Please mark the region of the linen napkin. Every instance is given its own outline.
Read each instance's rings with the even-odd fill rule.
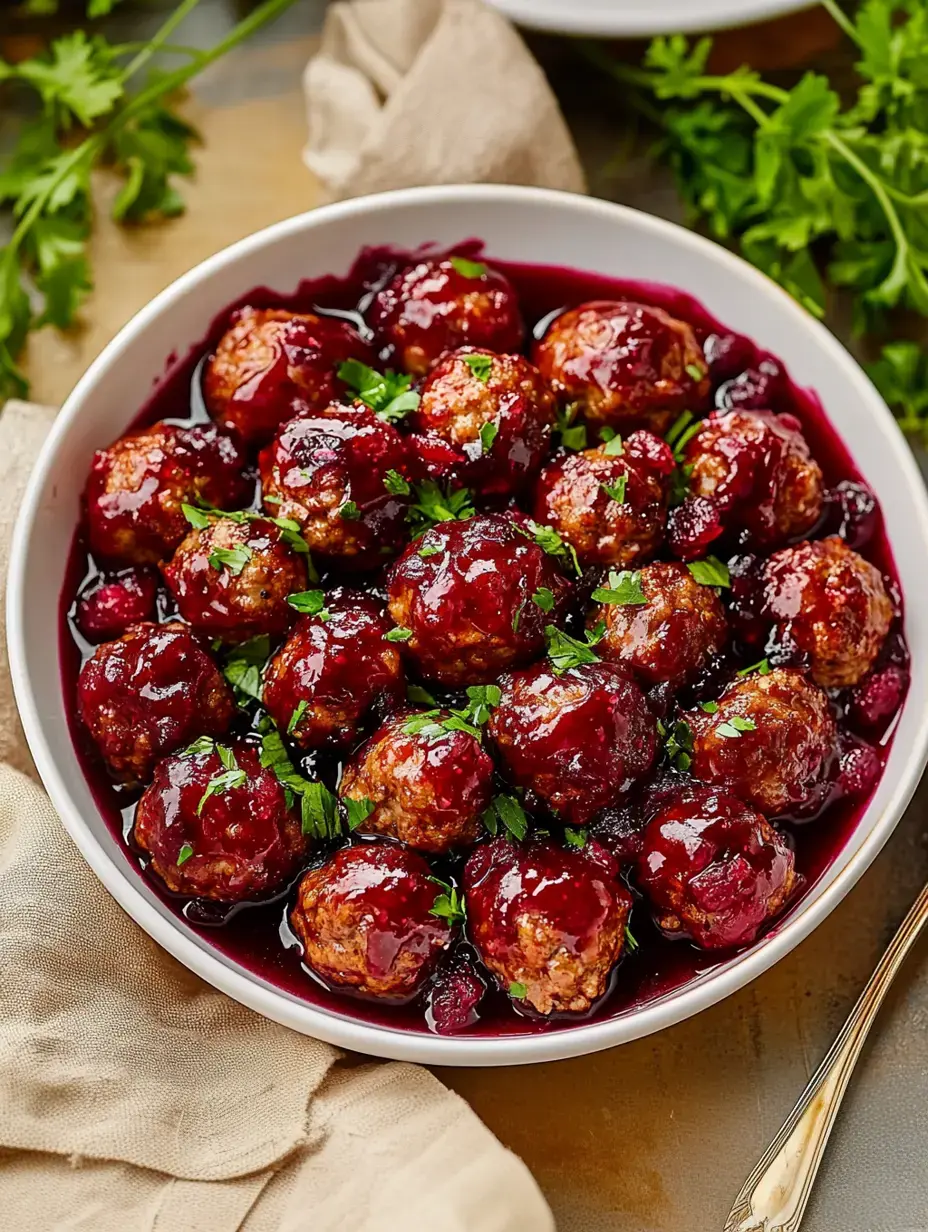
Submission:
[[[485,182],[532,185],[585,192],[585,179],[574,144],[544,74],[515,30],[499,13],[476,0],[341,0],[329,6],[318,54],[309,62],[303,78],[310,135],[303,157],[330,200],[416,185]]]
[[[351,1064],[336,1049],[269,1022],[212,989],[167,955],[112,900],[70,841],[34,776],[13,703],[4,638],[0,674],[0,1116],[0,1228],[23,1232],[363,1232],[552,1232],[554,1221],[525,1165],[499,1143],[463,1101],[421,1068],[405,1064]],[[6,571],[10,533],[29,470],[55,413],[49,409],[8,402],[0,419],[0,566]]]

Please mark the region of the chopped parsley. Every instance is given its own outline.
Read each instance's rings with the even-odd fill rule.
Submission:
[[[389,370],[382,374],[355,359],[350,359],[340,364],[337,375],[356,395],[358,399],[371,409],[380,418],[388,422],[399,421],[419,406],[420,395],[411,389],[412,378],[408,375],[395,373]]]
[[[640,945],[632,933],[630,928],[627,924],[625,927],[625,944],[628,951],[631,952],[637,951]]]
[[[446,919],[452,924],[463,922],[466,918],[466,909],[464,900],[457,888],[437,877],[432,876],[428,879],[439,886],[442,891],[435,899],[429,913],[435,916]]]
[[[206,529],[210,524],[210,519],[204,511],[196,507],[186,503],[181,503],[181,510],[186,520],[193,529],[200,530]]]
[[[521,532],[534,539],[536,543],[545,553],[558,559],[569,568],[573,569],[579,577],[582,572],[576,552],[572,545],[566,543],[555,529],[528,519],[525,527],[517,521],[513,523]]]
[[[287,727],[287,734],[292,735],[295,731],[303,717],[308,707],[308,703],[306,699],[301,699],[292,714]]]
[[[209,556],[208,562],[211,567],[220,572],[224,567],[233,576],[239,576],[252,558],[253,551],[247,544],[239,544],[232,548],[217,547]]]
[[[341,519],[354,521],[359,519],[361,515],[357,504],[351,500],[346,501],[338,508],[337,513]]]
[[[294,797],[300,798],[302,830],[304,834],[323,840],[338,837],[342,830],[337,808],[337,799],[322,782],[307,779],[296,770],[292,763],[280,733],[275,727],[271,726],[263,732],[260,756],[261,767],[271,769],[288,794],[288,800],[292,803]]]
[[[757,726],[754,721],[739,715],[734,715],[716,727],[717,734],[728,739],[739,739],[743,733],[755,731]]]
[[[648,604],[648,599],[642,588],[640,571],[621,570],[623,571],[610,571],[608,575],[608,586],[595,589],[590,597],[596,602],[621,606]]]
[[[228,652],[223,665],[223,675],[235,693],[237,701],[240,707],[252,701],[262,702],[262,671],[270,655],[270,638],[266,634],[257,636],[239,645]]]
[[[488,704],[482,700],[479,705],[479,711],[475,712],[472,703],[462,710],[452,710],[446,711],[436,708],[414,714],[403,723],[403,731],[410,735],[421,735],[430,740],[436,739],[455,731],[463,731],[479,740],[481,735],[477,722],[485,723],[489,716]],[[479,721],[476,716],[478,712],[484,716]]]
[[[216,743],[215,750],[224,768],[223,772],[212,777],[209,781],[197,807],[197,815],[201,814],[206,803],[211,797],[244,786],[247,780],[247,774],[239,767],[232,748]]]
[[[521,982],[514,981],[509,984],[508,991],[510,996],[515,999],[522,1000],[526,998],[527,994],[527,988],[525,984]]]
[[[758,662],[742,669],[737,672],[738,677],[745,677],[755,673],[764,676],[769,675],[771,671],[771,665],[768,658],[765,657]]]
[[[561,675],[584,664],[599,663],[599,656],[595,654],[592,648],[601,640],[605,632],[605,625],[600,621],[593,629],[586,630],[586,641],[579,641],[553,625],[546,626],[545,631],[549,659],[556,674]]]
[[[206,754],[210,754],[215,751],[216,742],[212,737],[202,736],[184,749],[178,752],[177,756],[184,757],[194,756]]]
[[[678,463],[670,474],[670,488],[669,497],[671,506],[675,507],[683,503],[690,491],[690,484],[694,468],[693,464],[682,464]]]
[[[488,354],[468,354],[459,356],[463,363],[467,365],[474,377],[482,383],[486,384],[492,371],[493,357]]]
[[[184,864],[187,860],[193,856],[194,850],[190,842],[186,842],[180,847],[176,861],[176,866],[179,867]]]
[[[412,630],[404,627],[396,627],[385,633],[385,640],[394,643],[408,642],[412,636]]]
[[[434,708],[437,704],[435,697],[426,689],[418,685],[408,685],[406,692],[408,700],[413,703],[426,705]]]
[[[555,598],[553,593],[548,587],[539,587],[532,596],[532,600],[539,609],[546,613],[550,612],[553,608],[555,603]]]
[[[352,832],[358,828],[375,810],[376,806],[374,802],[368,798],[356,799],[349,797],[342,797],[342,803],[345,807],[347,818],[348,829]]]
[[[400,473],[392,469],[387,471],[383,481],[385,489],[392,495],[407,495],[411,492],[410,484]]]
[[[498,434],[499,430],[498,424],[491,422],[486,422],[481,427],[479,431],[479,437],[481,444],[483,454],[489,453]]]
[[[489,718],[492,709],[500,703],[502,694],[499,685],[485,685],[471,686],[467,688],[468,705],[463,711],[457,712],[478,727],[485,725]]]
[[[316,616],[323,621],[330,619],[330,613],[325,607],[325,593],[321,590],[310,590],[292,594],[287,597],[287,604],[299,613]]]
[[[518,632],[522,614],[525,606],[525,601],[523,600],[516,609],[512,617],[511,626],[514,633]]]
[[[460,256],[454,255],[449,258],[451,264],[455,271],[463,277],[470,279],[476,279],[484,276],[487,272],[487,267],[485,263]]]
[[[565,448],[574,451],[579,451],[585,449],[587,444],[587,430],[584,423],[574,424],[580,409],[580,403],[573,402],[568,404],[566,408],[557,410],[556,415],[555,431],[559,434],[561,443]]]
[[[625,503],[627,480],[627,475],[622,475],[617,478],[615,484],[602,483],[601,488],[612,500],[621,505]]]
[[[443,552],[443,547],[439,544],[431,543],[433,544],[424,544],[418,549],[417,554],[420,558],[426,559]]]
[[[565,827],[564,832],[564,837],[567,844],[575,848],[581,849],[585,847],[588,840],[588,833],[586,829],[578,828]]]
[[[718,712],[719,708],[719,702],[712,700],[700,703],[701,710],[710,715]]]
[[[201,502],[202,508],[195,507],[188,504],[182,504],[181,508],[188,523],[196,529],[204,529],[209,523],[209,516],[227,519],[239,524],[258,521],[270,522],[281,531],[281,541],[298,553],[305,556],[310,580],[317,581],[318,577],[312,562],[308,546],[302,535],[299,523],[290,518],[274,517],[265,513],[251,510],[236,510],[230,511],[220,510]],[[272,503],[274,498],[267,496],[264,503]]]
[[[698,383],[702,381],[707,374],[707,370],[703,368],[699,365],[694,363],[690,363],[685,366],[686,373],[690,376],[693,381]]]
[[[671,726],[665,740],[665,749],[672,766],[677,770],[683,772],[689,769],[692,761],[693,745],[692,731],[688,723],[683,720],[676,720]]]
[[[499,794],[494,796],[489,806],[483,813],[483,823],[488,832],[494,836],[498,834],[500,823],[515,840],[521,841],[527,833],[529,822],[522,804],[515,795]]]
[[[439,523],[456,520],[466,520],[474,516],[474,509],[471,491],[463,487],[452,490],[444,490],[432,480],[426,480],[412,489],[415,499],[407,512],[407,517],[416,535]]]
[[[602,434],[604,453],[608,456],[622,456],[624,453],[624,446],[622,436],[609,429],[603,429]],[[610,436],[605,436],[608,431]]]
[[[712,587],[728,588],[731,584],[729,571],[727,565],[714,556],[709,556],[700,561],[687,562],[687,567],[692,576],[699,584]]]
[[[670,428],[665,438],[666,442],[671,448],[675,459],[678,463],[682,462],[686,446],[693,437],[698,434],[702,427],[702,421],[695,419],[691,411],[685,409]]]

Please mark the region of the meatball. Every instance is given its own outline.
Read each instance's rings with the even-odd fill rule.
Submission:
[[[781,550],[764,563],[763,607],[765,616],[774,623],[774,638],[797,648],[807,656],[810,677],[825,688],[855,686],[873,666],[893,621],[893,609],[878,569],[847,546],[841,538],[833,536],[817,542],[806,542]]]
[[[698,410],[706,404],[710,388],[706,359],[690,325],[655,307],[627,301],[592,301],[558,315],[534,349],[533,359],[563,403],[579,403],[582,415],[590,424],[626,431],[644,426],[662,435],[683,409]]]
[[[830,769],[836,745],[836,728],[826,695],[799,670],[782,668],[765,675],[754,674],[730,684],[717,703],[708,703],[711,713],[703,708],[687,713],[693,741],[691,774],[707,783],[723,786],[767,815],[781,815],[804,806]]]
[[[458,257],[424,260],[398,273],[375,297],[368,317],[382,347],[387,348],[406,372],[423,376],[445,352],[467,344],[503,353],[518,351],[523,343],[524,329],[515,289],[504,275],[480,262]]]
[[[618,865],[604,849],[590,839],[582,849],[565,849],[547,840],[532,840],[518,846],[500,837],[477,848],[468,859],[464,875],[465,898],[470,935],[485,965],[517,1003],[541,1015],[587,1012],[606,991],[610,974],[623,950],[625,925],[633,900],[617,879]]]
[[[306,873],[300,883],[290,922],[303,947],[304,962],[329,986],[396,1001],[410,1000],[422,986],[439,952],[447,945],[452,930],[447,919],[431,913],[440,889],[432,879],[428,864],[420,855],[392,843],[365,844],[341,849],[325,864]]]
[[[397,626],[409,633],[404,649],[422,676],[451,686],[492,682],[504,669],[532,660],[544,649],[544,628],[554,618],[570,588],[551,557],[508,518],[500,515],[481,515],[468,520],[439,523],[410,545],[391,569],[388,580],[389,612]]]
[[[750,944],[764,924],[778,913],[796,884],[794,855],[784,837],[762,816],[736,798],[714,790],[701,788],[683,792],[676,801],[665,805],[649,820],[637,864],[638,881],[653,905],[658,928],[671,937],[686,936],[703,949],[717,949]]]
[[[574,549],[583,565],[631,565],[644,562],[655,554],[663,541],[669,496],[670,477],[675,467],[670,447],[648,432],[636,432],[616,450],[615,441],[555,460],[543,470],[535,492],[535,518],[554,527]]]
[[[197,632],[234,644],[264,633],[274,638],[285,633],[297,616],[287,602],[287,595],[307,589],[307,570],[304,557],[288,545],[276,524],[264,519],[237,520],[211,517],[204,528],[192,530],[178,548],[172,560],[161,569],[181,615]]]
[[[598,652],[607,659],[624,662],[648,685],[665,683],[680,685],[700,671],[723,647],[727,636],[727,622],[723,606],[715,589],[699,584],[685,567],[675,562],[657,562],[643,567],[637,575],[645,603],[601,603],[588,615],[587,624],[592,628],[602,621],[606,632],[598,645]]]
[[[91,586],[80,593],[74,613],[76,623],[82,635],[89,641],[95,644],[118,637],[132,625],[149,620],[155,615],[158,584],[156,572],[146,567],[134,567],[119,572],[114,576],[101,576]]]
[[[654,760],[657,742],[656,720],[648,708],[643,692],[623,665],[607,663],[585,663],[559,675],[544,661],[501,678],[502,698],[489,719],[489,731],[507,776],[519,786],[531,790],[567,825],[583,825],[599,810],[626,795],[633,782],[648,772]]]
[[[459,460],[455,471],[463,483],[485,496],[507,496],[524,488],[537,472],[546,453],[555,416],[555,397],[538,371],[520,355],[496,355],[469,347],[457,350],[439,361],[421,388],[421,401],[409,421],[415,431],[427,434],[451,445]]]
[[[393,555],[404,541],[408,496],[396,492],[395,475],[402,481],[407,473],[406,443],[394,427],[378,418],[367,406],[332,406],[318,413],[300,415],[283,426],[271,444],[261,452],[259,463],[264,504],[273,507],[274,514],[297,521],[312,552],[347,569],[363,569],[382,564],[385,557]]]
[[[446,729],[442,724],[448,713],[437,711],[391,719],[356,753],[345,768],[339,793],[346,799],[369,802],[374,808],[360,826],[362,831],[388,835],[424,852],[441,853],[457,846],[472,844],[482,831],[481,816],[491,801],[493,762],[481,745],[480,740],[467,731]]]
[[[118,640],[101,645],[81,670],[77,687],[77,712],[113,775],[128,782],[149,780],[155,762],[202,735],[220,736],[228,729],[236,708],[231,692],[214,661],[185,624],[174,622],[164,624],[144,623],[134,626]]]
[[[344,395],[347,387],[337,376],[340,365],[351,358],[367,364],[373,361],[371,349],[345,320],[313,314],[247,307],[240,310],[207,363],[203,385],[204,400],[212,418],[237,435],[248,446],[261,445],[269,441],[280,424],[303,408],[320,409]]]
[[[257,746],[240,741],[225,747],[203,740],[203,747],[163,759],[138,805],[134,829],[135,841],[151,855],[151,867],[174,893],[235,903],[260,897],[283,886],[298,869],[307,851],[299,817],[287,801],[285,788],[271,769],[263,769]]]
[[[329,596],[320,612],[302,617],[264,670],[263,703],[279,728],[303,749],[314,749],[328,742],[338,745],[350,743],[370,711],[382,704],[398,704],[405,699],[405,680],[400,654],[395,644],[385,640],[391,625],[373,600],[360,594],[343,593]]]
[[[714,411],[685,447],[685,466],[691,469],[689,483],[690,499],[708,500],[720,516],[716,534],[726,527],[737,531],[744,546],[773,547],[807,533],[820,518],[824,500],[822,472],[810,453],[797,420],[789,414],[779,415],[766,411]],[[678,544],[672,532],[670,542],[677,554],[689,559],[685,544]],[[701,542],[695,554],[701,555],[707,545]]]
[[[170,556],[187,532],[188,525],[181,506],[201,500],[220,508],[235,508],[247,502],[251,492],[242,474],[245,458],[236,442],[213,426],[183,427],[159,422],[152,427],[126,435],[106,449],[95,453],[84,495],[91,551],[100,558],[137,564],[156,563]]]

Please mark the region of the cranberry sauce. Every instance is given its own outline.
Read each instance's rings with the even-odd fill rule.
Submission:
[[[97,642],[108,638],[122,608],[144,619],[176,620],[177,608],[161,583],[154,597],[154,570],[116,585],[101,585],[100,572],[88,550],[88,527],[82,522],[75,535],[60,605],[60,649],[64,695],[75,746],[100,809],[130,863],[173,912],[227,956],[270,983],[329,1012],[395,1028],[426,1032],[439,1017],[461,1015],[470,1036],[536,1033],[623,1014],[708,973],[732,955],[701,952],[685,941],[669,944],[652,923],[647,905],[637,899],[628,924],[638,944],[619,964],[606,995],[588,1016],[541,1021],[514,1011],[508,998],[491,988],[473,1009],[486,978],[465,938],[441,962],[447,977],[427,1009],[420,998],[407,1005],[381,1003],[331,991],[301,965],[287,917],[294,886],[270,901],[232,907],[171,894],[130,839],[139,791],[113,785],[79,720],[75,706],[76,677]],[[892,557],[878,514],[853,488],[845,500],[840,485],[859,480],[860,474],[813,392],[796,387],[775,357],[717,323],[693,297],[663,285],[616,280],[563,268],[494,262],[518,290],[530,343],[559,311],[592,300],[628,298],[654,305],[691,324],[705,352],[717,407],[785,411],[796,416],[832,495],[815,536],[839,532],[854,547],[856,522],[877,523],[865,551],[889,582],[898,608],[902,606]],[[408,259],[408,255],[378,248],[363,252],[348,275],[303,282],[292,295],[283,296],[263,286],[252,290],[221,314],[187,356],[173,359],[133,426],[142,426],[164,419],[181,424],[207,421],[200,385],[203,362],[226,329],[232,309],[246,305],[315,312],[350,321],[367,341],[371,335],[364,318],[376,293]],[[826,816],[789,827],[787,838],[795,853],[802,894],[814,885],[841,850],[859,821],[863,806],[840,799],[830,801]],[[336,754],[311,754],[301,760],[305,773],[317,773],[334,789],[341,766]],[[900,687],[892,701],[901,702],[906,655],[901,633],[892,632],[879,662],[899,665]],[[325,575],[326,590],[344,580],[351,588],[368,587],[382,600],[382,577],[342,576],[333,571]],[[461,883],[464,857],[432,862],[437,874]],[[861,695],[850,703],[879,712],[882,701]],[[478,241],[467,241],[455,250],[470,257],[482,252]],[[894,729],[892,723],[876,748],[884,758]],[[247,733],[250,721],[244,714],[233,728],[232,736]],[[440,1000],[450,988],[451,1009]],[[711,666],[704,685],[711,689]]]

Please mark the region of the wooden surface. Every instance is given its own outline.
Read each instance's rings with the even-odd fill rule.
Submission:
[[[440,1076],[463,1095],[503,1140],[524,1158],[546,1191],[563,1232],[707,1232],[722,1228],[731,1199],[822,1056],[896,924],[928,875],[925,823],[928,794],[924,789],[881,856],[836,912],[795,952],[745,990],[687,1023],[648,1039],[577,1061],[505,1070],[440,1070]],[[299,78],[321,20],[322,1],[303,0],[263,40],[220,63],[198,85],[187,112],[204,136],[195,183],[184,189],[190,208],[185,217],[160,227],[120,230],[102,219],[92,247],[97,288],[86,308],[84,328],[66,339],[46,330],[31,343],[27,364],[34,399],[58,403],[112,334],[155,293],[195,263],[242,235],[315,204],[317,191],[299,156],[305,133]],[[804,1227],[805,1232],[911,1232],[928,1229],[927,1130],[922,1110],[928,1091],[928,948],[923,945],[909,963],[852,1087]],[[593,191],[672,217],[676,198],[665,177],[637,158],[614,174],[603,169],[620,145],[623,121],[587,84],[555,43],[544,42],[539,51],[550,66],[589,170]],[[192,41],[212,41],[230,23],[232,7],[221,0],[208,0],[197,13]],[[158,14],[119,11],[120,37],[142,37]],[[99,185],[102,206],[115,189],[103,176]]]

